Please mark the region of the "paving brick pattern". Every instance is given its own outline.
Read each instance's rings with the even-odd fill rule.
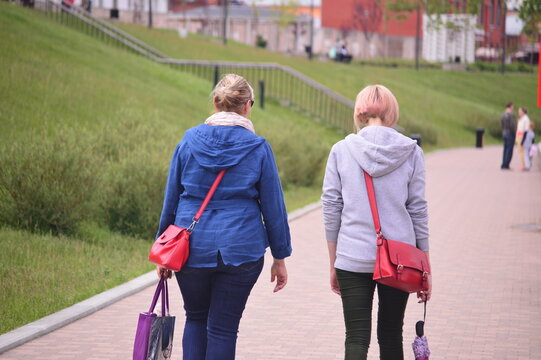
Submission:
[[[438,152],[427,156],[427,197],[429,201],[431,240],[431,255],[434,277],[433,299],[429,304],[426,329],[434,359],[480,359],[541,359],[541,231],[522,229],[520,225],[541,224],[541,172],[537,167],[529,173],[499,170],[501,147],[489,147],[484,149],[461,149]],[[291,223],[295,254],[287,261],[290,279],[285,291],[273,295],[268,260],[247,306],[239,335],[237,360],[300,359],[329,360],[343,358],[343,327],[340,299],[329,290],[327,250],[323,235],[321,210],[315,210]],[[138,312],[147,309],[154,289],[149,288],[54,332],[0,355],[1,360],[41,359],[68,360],[130,359]],[[413,359],[410,344],[414,336],[414,324],[422,316],[422,306],[411,296],[405,322],[404,346],[407,360]],[[181,339],[183,323],[182,303],[175,283],[171,291],[173,311],[177,316],[176,339],[172,359],[181,360]],[[374,334],[369,359],[378,359],[377,343]],[[519,168],[516,153],[512,166]]]

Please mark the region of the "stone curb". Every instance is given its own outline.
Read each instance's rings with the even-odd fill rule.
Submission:
[[[0,354],[53,331],[89,315],[114,303],[126,297],[136,293],[158,282],[157,274],[153,271],[106,291],[101,293],[67,308],[16,329],[12,331],[0,336]]]
[[[312,203],[307,205],[288,214],[288,221],[290,222],[295,220],[317,209],[321,207],[321,203],[319,200],[318,202]]]
[[[154,270],[114,288],[101,293],[67,308],[42,318],[36,321],[23,326],[0,336],[0,354],[26,343],[76,321],[104,308],[116,302],[143,290],[159,282]],[[316,202],[294,211],[288,214],[288,221],[293,221],[314,210],[321,206],[320,202]]]

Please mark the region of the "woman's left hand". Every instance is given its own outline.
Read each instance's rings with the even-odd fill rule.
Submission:
[[[287,276],[287,271],[284,258],[280,260],[275,258],[271,267],[271,282],[274,282],[276,279],[276,285],[273,291],[275,293],[281,290],[286,286],[287,282],[288,274]]]

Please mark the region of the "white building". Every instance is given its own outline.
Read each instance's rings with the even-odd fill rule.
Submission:
[[[149,4],[152,8],[152,19],[154,27],[166,27],[166,18],[169,13],[169,0],[92,0],[92,11],[93,15],[103,18],[117,18],[122,22],[142,24],[148,24],[148,16]]]
[[[267,42],[267,49],[293,54],[304,54],[305,46],[309,44],[310,24],[310,18],[305,15],[291,15],[285,24],[280,11],[268,8],[238,5],[229,7],[227,25],[227,37],[233,40],[255,46],[258,35]],[[176,29],[180,32],[185,29],[190,33],[200,33],[218,37],[222,36],[223,28],[223,8],[219,6],[206,6],[175,14],[170,14],[167,18],[167,28]]]
[[[475,59],[475,39],[476,15],[457,14],[441,15],[439,21],[433,16],[429,16],[425,14],[423,18],[422,58],[431,62],[441,62],[472,63]],[[450,23],[455,24],[456,28],[444,25]]]

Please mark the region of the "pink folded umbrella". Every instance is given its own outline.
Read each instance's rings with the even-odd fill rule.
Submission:
[[[426,301],[424,304],[424,321],[418,321],[416,324],[416,334],[417,336],[412,344],[413,351],[415,356],[415,360],[429,360],[430,352],[427,339],[424,335],[424,326],[426,318]]]

